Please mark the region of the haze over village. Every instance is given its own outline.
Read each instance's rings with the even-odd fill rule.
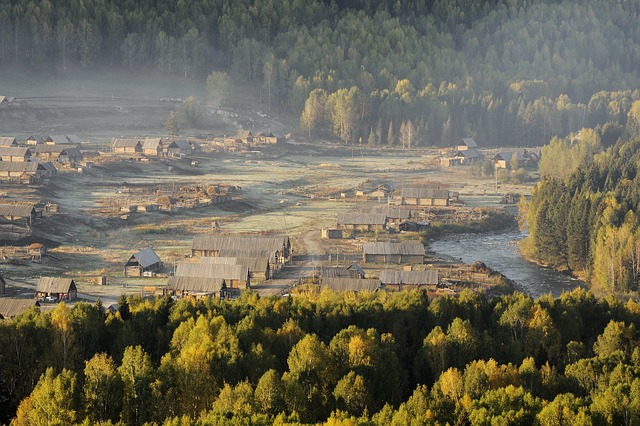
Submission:
[[[639,355],[640,209],[640,36],[637,30],[640,2],[504,1],[290,1],[66,2],[8,0],[0,9],[0,425],[320,425],[492,424],[640,424]]]

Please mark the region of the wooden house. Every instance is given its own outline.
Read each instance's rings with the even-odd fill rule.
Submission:
[[[484,160],[484,156],[481,152],[473,148],[465,150],[460,150],[456,152],[455,157],[460,160],[460,164],[464,165],[465,164],[473,164]]]
[[[17,147],[18,143],[16,138],[11,136],[0,136],[0,146],[7,147]]]
[[[254,137],[251,131],[242,130],[244,131],[239,131],[237,135],[235,136],[235,140],[245,144],[250,144],[254,142]]]
[[[464,151],[472,149],[477,149],[478,147],[477,143],[476,142],[473,138],[462,138],[458,144],[456,148],[459,151]]]
[[[166,294],[180,298],[187,297],[191,297],[200,298],[210,296],[221,298],[225,298],[227,289],[225,280],[220,278],[195,277],[177,276],[170,276],[165,289]]]
[[[0,216],[11,222],[23,222],[30,224],[36,219],[37,213],[34,205],[25,203],[14,203],[8,204],[3,202],[0,206]]]
[[[423,244],[419,241],[406,241],[399,243],[383,242],[365,243],[363,246],[363,261],[369,263],[379,263],[410,264],[420,264],[424,263],[425,250]]]
[[[449,191],[446,189],[440,189],[426,186],[424,187],[406,187],[402,188],[400,197],[396,199],[399,204],[404,205],[429,206],[449,206]]]
[[[82,154],[79,149],[62,145],[40,145],[35,147],[35,157],[40,161],[62,164],[74,165],[82,161]]]
[[[150,248],[146,248],[132,255],[124,266],[124,275],[130,277],[138,277],[144,275],[145,272],[155,272],[163,266],[162,262],[156,253]]]
[[[381,207],[375,207],[369,211],[373,213],[382,214],[385,216],[385,220],[387,224],[398,223],[405,221],[411,218],[411,210],[407,208],[395,208],[387,206],[383,206]],[[362,212],[366,212],[366,210],[361,210]]]
[[[437,286],[439,279],[437,270],[409,271],[404,271],[384,270],[380,272],[380,279],[386,289],[392,289],[401,290],[409,288],[415,288],[423,286]]]
[[[212,278],[223,279],[228,289],[245,289],[250,288],[250,278],[248,266],[243,265],[237,265],[205,263],[199,263],[179,262],[176,267],[175,276],[181,277]]]
[[[360,230],[365,231],[384,230],[386,226],[386,217],[384,213],[339,213],[337,220],[337,228],[339,229]]]
[[[200,257],[200,263],[224,264],[239,265],[244,265],[248,267],[250,277],[253,282],[271,280],[271,269],[269,261],[267,258],[252,258],[230,257]]]
[[[134,154],[142,152],[142,142],[137,139],[122,139],[114,138],[112,141],[112,152],[116,153],[125,154]]]
[[[11,162],[26,162],[31,160],[32,153],[30,149],[26,147],[20,147],[0,146],[0,157],[2,161]]]
[[[445,157],[441,157],[439,160],[441,166],[446,167],[454,167],[462,165],[462,158],[457,156],[453,157],[454,156],[447,156]]]
[[[77,146],[81,144],[81,139],[76,135],[51,135],[44,138],[43,143],[46,145],[72,145]]]
[[[193,146],[189,141],[185,140],[175,140],[170,143],[166,148],[167,156],[172,157],[176,157],[189,156],[193,154],[194,150]]]
[[[142,143],[142,153],[146,155],[155,156],[161,156],[163,152],[163,140],[160,138],[146,138]]]
[[[45,178],[53,176],[57,173],[57,169],[50,162],[16,162],[0,161],[0,181],[20,181],[26,183],[30,183]]]
[[[377,279],[330,278],[322,278],[320,284],[323,289],[325,287],[333,291],[340,292],[359,292],[363,291],[374,292],[380,289],[382,285],[381,281]]]
[[[354,264],[348,267],[321,267],[318,272],[318,275],[323,278],[342,278],[359,279],[363,279],[367,277],[364,270],[356,264]]]
[[[44,144],[44,141],[45,137],[41,135],[30,135],[26,140],[26,144],[31,146],[35,146],[39,145]]]
[[[192,256],[209,257],[223,256],[230,257],[245,257],[266,258],[277,264],[283,264],[291,260],[292,253],[290,241],[288,237],[276,236],[255,236],[251,237],[219,236],[197,236],[193,239],[191,248]]]
[[[69,278],[45,277],[41,277],[38,281],[35,296],[36,298],[41,300],[50,296],[54,301],[71,300],[75,300],[77,297],[77,289],[74,280]]]
[[[511,169],[514,164],[514,155],[516,158],[518,168],[525,166],[526,162],[526,158],[523,150],[502,150],[493,157],[494,168],[498,168],[507,169]]]
[[[262,144],[278,144],[284,142],[284,137],[273,133],[258,132],[253,139],[253,141]]]
[[[29,299],[1,298],[0,299],[0,319],[5,320],[10,320],[14,318],[24,312],[34,307],[40,307],[40,304],[37,300]]]
[[[321,230],[321,238],[326,239],[342,239],[343,237],[343,231],[340,229],[332,229],[324,228],[322,229]]]

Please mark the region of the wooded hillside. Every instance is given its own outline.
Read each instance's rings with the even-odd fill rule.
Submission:
[[[118,312],[105,314],[100,306],[79,303],[71,309],[63,303],[47,314],[33,309],[12,320],[0,322],[0,423],[16,416],[13,425],[56,424],[254,425],[323,423],[328,425],[487,424],[634,424],[640,420],[640,337],[634,324],[640,320],[639,304],[596,299],[592,294],[579,289],[555,299],[545,296],[536,301],[520,293],[488,300],[482,293],[467,292],[430,301],[420,292],[342,294],[326,292],[313,296],[259,298],[249,291],[236,301],[190,300],[120,298]]]
[[[556,135],[563,137],[583,127],[595,127],[611,120],[624,126],[631,103],[640,98],[637,91],[629,91],[639,86],[640,38],[637,22],[640,0],[605,2],[483,0],[475,2],[435,0],[425,2],[412,0],[395,1],[197,0],[145,2],[117,0],[66,1],[12,0],[0,4],[0,65],[25,67],[36,72],[62,72],[69,65],[100,69],[105,66],[120,66],[146,73],[151,66],[161,73],[203,79],[214,70],[230,73],[238,84],[250,84],[261,108],[269,110],[284,109],[297,116],[304,110],[302,124],[310,134],[332,134],[346,142],[393,145],[452,145],[463,136],[474,136],[481,146],[540,146]],[[315,89],[314,101],[304,108]]]

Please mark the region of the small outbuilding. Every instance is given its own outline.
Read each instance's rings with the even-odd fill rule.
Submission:
[[[409,288],[415,288],[423,286],[437,286],[439,277],[438,276],[438,270],[408,271],[402,271],[384,270],[380,272],[380,279],[387,289],[392,289],[401,290]]]
[[[424,246],[421,242],[417,241],[407,241],[399,243],[385,242],[381,242],[367,243],[363,245],[363,261],[368,263],[372,262],[377,263],[412,264],[424,264],[425,251]]]
[[[112,152],[122,154],[134,154],[142,152],[142,142],[137,139],[122,139],[114,138],[112,141]]]
[[[163,266],[162,262],[156,253],[150,248],[146,248],[132,255],[124,266],[124,275],[130,277],[136,277],[143,276],[145,272],[155,272]]]
[[[16,138],[12,136],[0,136],[0,146],[11,147],[17,147],[18,143]]]
[[[210,296],[221,298],[225,298],[227,294],[227,289],[225,280],[221,278],[198,277],[176,276],[170,276],[165,289],[165,293],[177,298],[190,297],[200,298]]]
[[[332,291],[341,292],[358,292],[365,291],[374,292],[380,289],[382,285],[381,281],[378,279],[364,279],[342,278],[323,278],[320,284],[322,288],[326,287]]]
[[[386,225],[386,217],[384,213],[339,213],[337,220],[337,228],[339,229],[360,230],[365,231],[384,230]]]
[[[57,277],[41,277],[38,281],[35,296],[36,299],[41,300],[45,300],[49,297],[51,301],[74,300],[77,298],[77,288],[74,279]]]
[[[37,300],[29,299],[1,298],[0,299],[0,320],[10,320],[31,308],[36,307],[40,307],[40,304]]]

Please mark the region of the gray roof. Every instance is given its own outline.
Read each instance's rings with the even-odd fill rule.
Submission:
[[[253,258],[249,257],[245,258],[235,257],[201,257],[200,260],[201,263],[217,264],[240,265],[244,265],[248,267],[249,271],[266,271],[269,266],[269,260],[266,258]]]
[[[365,243],[363,246],[363,250],[365,254],[399,255],[425,255],[425,250],[423,244],[419,241],[407,241],[401,243],[381,242]]]
[[[225,279],[219,278],[189,277],[184,276],[170,276],[166,287],[168,290],[179,291],[185,291],[205,293],[212,293],[219,292],[225,283]]]
[[[177,264],[175,275],[178,276],[208,278],[218,278],[230,280],[239,280],[246,281],[249,276],[249,268],[245,265],[212,264],[210,263],[197,263],[181,262]]]
[[[44,137],[41,135],[31,135],[26,139],[27,141],[31,140],[36,142],[36,144],[42,144],[44,141]]]
[[[483,154],[476,149],[475,148],[471,148],[467,150],[458,151],[455,156],[459,156],[471,159],[474,159],[483,157]]]
[[[384,225],[386,221],[386,216],[382,213],[341,213],[338,215],[337,222],[338,224],[349,225]]]
[[[494,160],[503,160],[509,162],[512,160],[514,153],[517,157],[518,161],[525,161],[524,150],[517,150],[515,151],[501,151],[496,154],[494,158]]]
[[[266,250],[252,249],[219,249],[219,256],[222,257],[249,258],[263,258],[267,259],[271,262],[275,262],[275,252],[272,250]]]
[[[351,278],[360,279],[362,272],[356,269],[352,269],[344,267],[321,267],[319,271],[320,277],[327,278]]]
[[[278,251],[282,250],[285,245],[288,245],[288,237],[275,237],[261,236],[257,237],[217,236],[197,236],[193,238],[192,249],[197,250],[219,250],[223,249],[230,250],[249,250],[253,251],[258,250]],[[259,257],[257,256],[246,256],[249,257]]]
[[[120,148],[135,147],[138,145],[142,146],[142,142],[140,140],[136,139],[122,139],[114,138],[112,141],[112,148]]]
[[[438,274],[437,270],[413,271],[400,271],[384,270],[380,272],[380,280],[385,284],[398,284],[421,285],[434,285],[438,284]]]
[[[81,140],[75,135],[51,135],[44,139],[44,143],[52,143],[57,145],[80,144]]]
[[[0,96],[0,103],[1,103],[7,102],[8,104],[8,99],[7,101],[6,96]]]
[[[15,137],[9,136],[0,136],[0,146],[17,146],[17,141]]]
[[[362,279],[340,278],[323,278],[321,281],[321,287],[327,287],[331,290],[336,291],[368,291],[373,292],[381,287],[381,281],[378,279]]]
[[[190,150],[192,149],[192,146],[190,142],[186,140],[175,140],[167,147],[170,148],[176,148]]]
[[[33,204],[0,204],[0,216],[28,217],[33,213],[35,215],[35,208]]]
[[[55,173],[56,169],[50,163],[40,162],[20,162],[0,161],[0,171],[15,172],[28,172],[35,173],[39,169],[50,169],[44,164],[48,164],[52,166]]]
[[[417,198],[440,199],[448,199],[449,195],[449,191],[446,189],[435,189],[431,187],[406,187],[402,189],[402,198]]]
[[[374,207],[368,210],[371,212],[384,214],[386,218],[401,219],[410,219],[411,209],[390,208],[392,207],[381,206],[383,207]],[[362,213],[367,212],[363,208]]]
[[[143,141],[142,146],[143,150],[157,150],[157,149],[162,147],[163,142],[161,138],[147,138]]]
[[[133,254],[129,260],[136,259],[139,264],[144,268],[148,267],[161,262],[161,261],[157,254],[150,248],[145,248],[137,253]]]
[[[36,291],[44,293],[68,293],[73,290],[76,290],[76,286],[74,280],[69,278],[45,277],[41,277],[38,282]]]
[[[0,146],[0,156],[6,156],[23,157],[30,156],[31,152],[29,148],[25,147]]]
[[[11,319],[32,307],[37,306],[39,307],[40,305],[38,301],[31,299],[22,299],[4,298],[0,298],[0,318]]]
[[[464,145],[468,147],[469,148],[477,148],[478,146],[474,139],[472,138],[462,138],[460,142],[460,145]]]

